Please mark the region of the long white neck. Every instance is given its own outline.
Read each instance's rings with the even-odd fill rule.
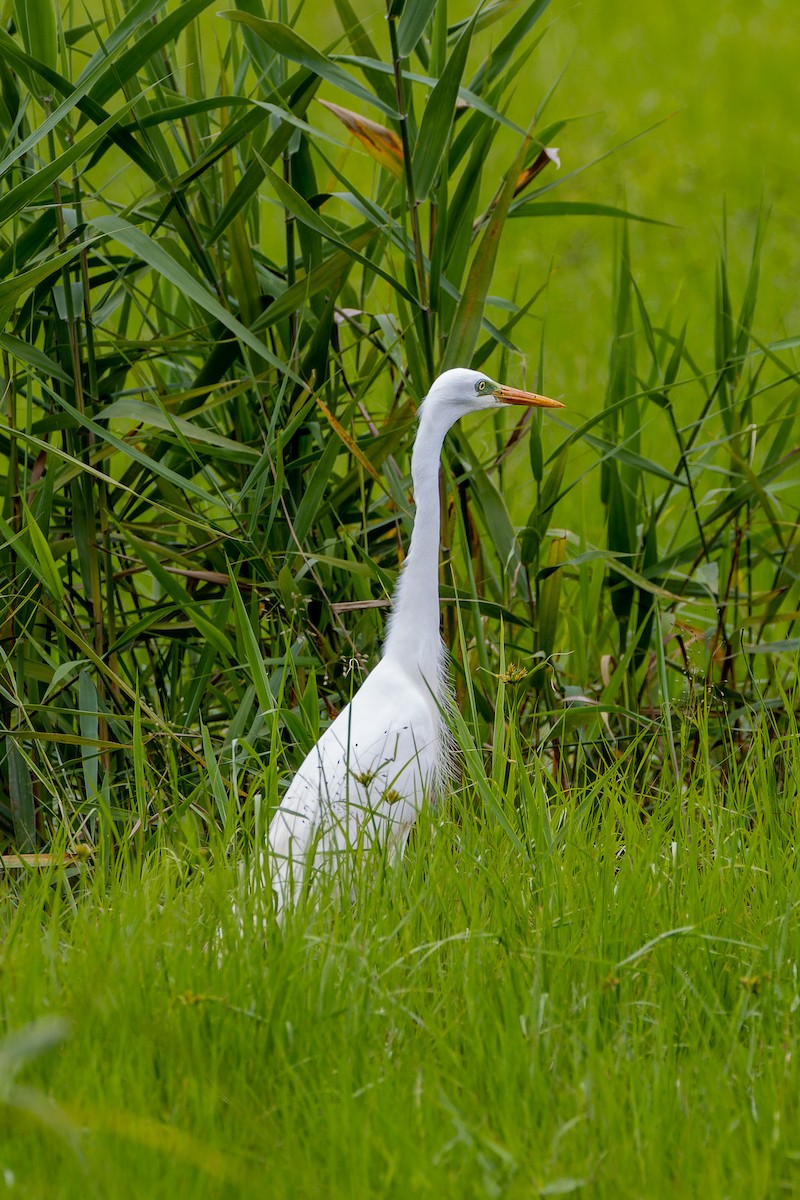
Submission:
[[[411,544],[396,587],[383,654],[400,662],[408,672],[416,670],[438,698],[443,680],[443,649],[440,632],[439,575],[440,518],[439,477],[441,451],[445,435],[453,420],[449,414],[426,409],[423,405],[412,457],[412,475],[416,512]]]

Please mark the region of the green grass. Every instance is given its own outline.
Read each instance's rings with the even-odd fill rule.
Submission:
[[[576,1193],[601,1197],[773,1196],[792,1191],[800,1179],[798,1029],[800,930],[795,852],[800,766],[796,737],[777,739],[756,732],[744,772],[725,780],[699,768],[691,788],[678,790],[665,775],[659,799],[639,793],[625,757],[589,788],[567,791],[535,781],[517,805],[508,801],[513,762],[484,805],[469,785],[437,814],[426,813],[401,868],[362,863],[354,900],[298,911],[285,929],[253,935],[249,900],[243,899],[244,936],[231,915],[234,869],[173,846],[127,866],[111,862],[4,886],[9,931],[2,960],[4,1047],[36,1018],[62,1016],[70,1023],[63,1042],[27,1062],[5,1090],[0,1159],[12,1195],[59,1196],[528,1196]],[[30,1095],[50,1098],[32,1116]]]

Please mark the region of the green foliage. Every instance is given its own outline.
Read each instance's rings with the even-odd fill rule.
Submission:
[[[530,131],[509,117],[510,96],[535,59],[546,2],[486,5],[465,21],[449,22],[445,3],[392,4],[381,26],[337,0],[340,33],[329,50],[316,49],[280,7],[244,2],[217,18],[208,0],[143,0],[92,24],[73,7],[1,30],[0,297],[4,410],[0,419],[2,608],[0,829],[22,852],[49,843],[59,830],[94,845],[153,847],[165,822],[193,845],[232,825],[257,792],[265,756],[273,779],[290,769],[375,655],[386,601],[409,530],[408,451],[416,406],[441,368],[471,362],[517,383],[548,269],[514,300],[491,295],[504,234],[535,216],[633,217],[624,205],[551,199],[559,177],[544,142],[570,136],[566,118],[542,122],[551,95],[544,90]],[[497,742],[498,676],[512,667],[527,680],[514,709],[521,739],[542,753],[546,769],[581,784],[655,719],[712,706],[712,757],[726,763],[768,719],[786,720],[798,595],[794,450],[797,390],[787,339],[770,347],[753,333],[765,221],[760,221],[739,305],[722,239],[714,342],[707,357],[675,319],[654,320],[637,285],[627,234],[619,236],[606,406],[586,420],[499,417],[492,433],[461,428],[447,446],[445,626],[475,745]],[[596,455],[597,488],[606,507],[607,543],[588,545],[571,504],[579,480],[576,444]],[[514,446],[529,434],[536,500],[520,537],[512,502],[522,467]],[[663,739],[640,764],[656,778],[675,734],[662,718]],[[496,644],[500,617],[509,646]]]
[[[663,213],[604,189],[571,193],[579,125],[550,111],[558,67],[544,38],[548,0],[501,0],[464,12],[431,0],[326,6],[326,35],[314,24],[320,7],[241,0],[218,16],[209,0],[40,1],[6,5],[0,37],[0,462],[0,971],[0,1170],[9,1194],[79,1196],[549,1196],[769,1195],[797,1190],[797,1035],[798,612],[797,336],[765,334],[758,315],[767,209],[754,218],[747,263],[723,214],[713,304],[704,323],[688,303],[660,311],[642,252]],[[550,243],[514,277],[519,246],[566,218],[615,228],[613,287],[605,394],[572,381],[560,415],[506,413],[457,429],[445,448],[442,599],[459,703],[460,778],[442,811],[424,811],[401,865],[368,854],[349,864],[341,901],[321,890],[278,930],[258,871],[268,818],[295,766],[374,661],[390,593],[412,524],[407,460],[417,403],[443,366],[471,363],[496,377],[547,391],[554,372],[544,322],[553,269]],[[589,279],[562,256],[559,276],[601,311]]]

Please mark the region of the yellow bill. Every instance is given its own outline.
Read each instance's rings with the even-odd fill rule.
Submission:
[[[561,408],[565,407],[561,402],[542,395],[528,392],[504,385],[498,385],[495,392],[496,399],[504,403],[516,405],[550,408]]]

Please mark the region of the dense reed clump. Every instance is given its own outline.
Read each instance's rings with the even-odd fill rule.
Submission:
[[[550,116],[551,92],[543,92],[526,128],[508,116],[511,92],[536,61],[546,2],[492,6],[450,23],[445,3],[392,4],[380,29],[342,0],[328,52],[317,50],[280,4],[271,19],[259,0],[216,16],[209,0],[141,0],[92,23],[70,6],[62,20],[51,3],[19,6],[0,36],[2,158],[0,208],[3,406],[0,441],[5,480],[2,515],[2,834],[20,852],[46,847],[62,831],[71,845],[148,847],[164,827],[195,848],[217,827],[231,837],[257,789],[274,802],[280,777],[300,759],[377,650],[387,597],[411,527],[407,458],[415,408],[440,369],[469,363],[502,378],[521,374],[548,267],[514,300],[490,294],[502,247],[535,217],[587,214],[620,222],[607,393],[601,407],[569,395],[570,410],[544,436],[538,418],[450,436],[445,456],[444,621],[466,724],[459,734],[474,767],[490,745],[494,777],[540,754],[548,787],[589,784],[615,758],[631,759],[647,806],[657,803],[665,764],[683,779],[743,764],[755,729],[770,730],[780,746],[795,706],[797,575],[796,388],[791,339],[766,345],[753,335],[764,222],[759,222],[742,297],[733,298],[722,243],[713,347],[697,346],[679,314],[656,322],[637,287],[622,207],[572,201],[552,142],[567,156],[571,124]],[[536,488],[527,513],[510,504],[522,476]],[[535,334],[540,364],[529,385],[544,389],[544,335]]]

